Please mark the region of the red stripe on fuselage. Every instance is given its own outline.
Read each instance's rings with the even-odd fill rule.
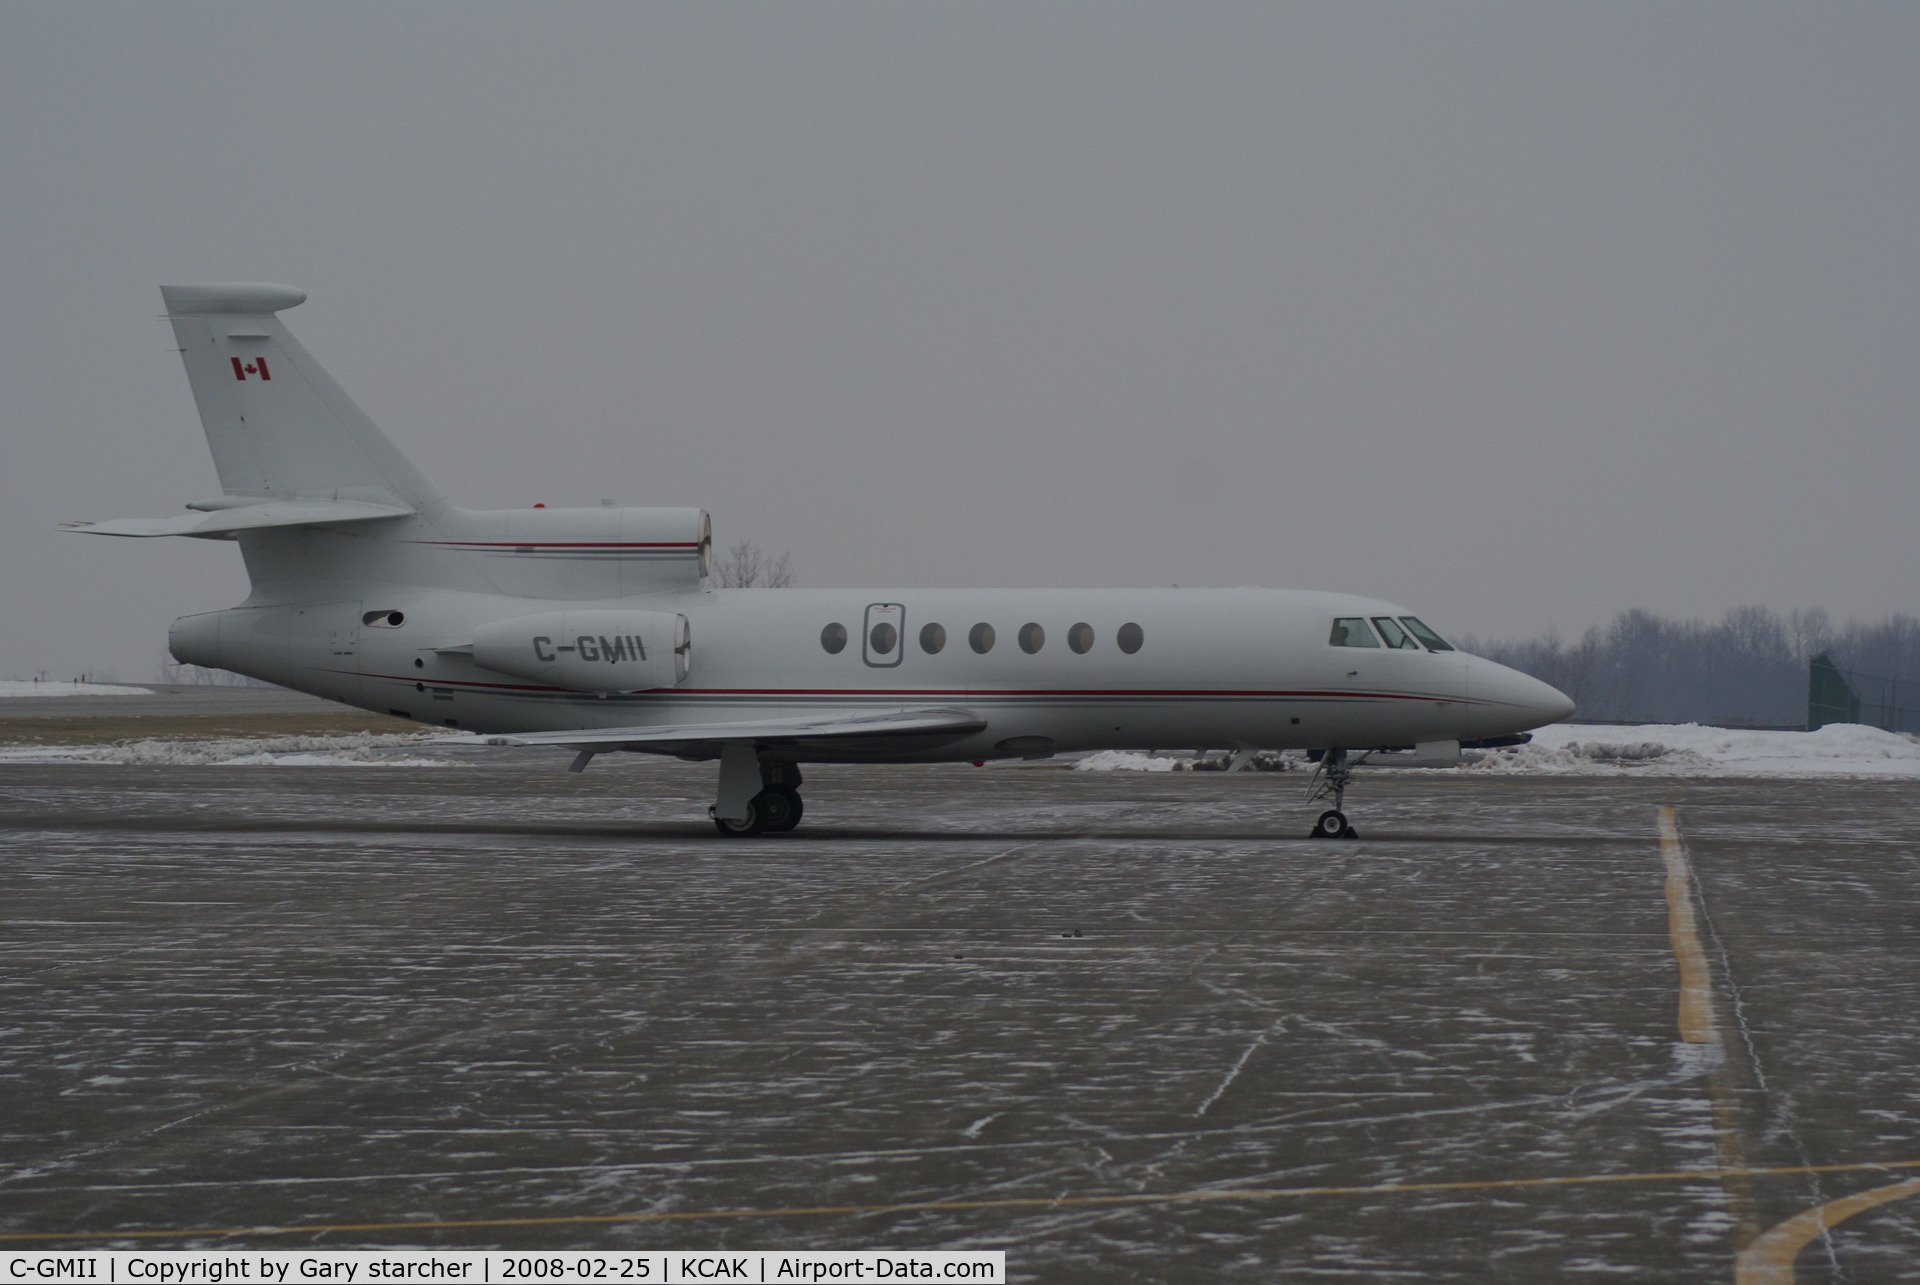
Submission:
[[[687,697],[722,696],[834,698],[859,697],[895,699],[1040,698],[1092,697],[1105,698],[1269,699],[1358,699],[1391,701],[1441,701],[1457,704],[1480,704],[1464,698],[1423,694],[1323,690],[1098,689],[720,689],[654,688],[618,694]],[[549,692],[587,696],[600,693],[550,686],[432,679],[419,675],[394,675],[360,672],[357,676],[431,687],[462,687],[510,691]]]

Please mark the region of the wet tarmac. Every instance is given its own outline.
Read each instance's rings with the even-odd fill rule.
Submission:
[[[417,724],[281,688],[263,685],[148,685],[146,694],[107,696],[84,694],[0,698],[0,746],[107,744],[115,741],[157,737],[202,738],[226,736],[260,737],[296,734],[405,733],[419,730]]]
[[[462,766],[346,768],[7,765],[0,769],[0,1248],[131,1245],[795,1248],[1005,1247],[1013,1280],[1733,1281],[1735,1252],[1794,1214],[1920,1175],[1920,814],[1912,784],[1363,776],[1350,801],[1360,841],[1311,841],[1298,774],[1099,774],[1023,768],[809,769],[807,822],[793,835],[726,842],[704,821],[711,767],[602,758],[582,777],[540,751],[473,751]],[[1920,1279],[1920,1194],[1859,1213],[1798,1254],[1798,1281]],[[1715,1044],[1681,1033],[1679,945],[1656,819],[1664,804],[1683,838]]]
[[[265,684],[143,684],[146,695],[91,695],[83,689],[75,694],[55,696],[0,696],[0,733],[10,729],[17,721],[41,718],[154,718],[295,713],[320,714],[347,710],[341,703]]]

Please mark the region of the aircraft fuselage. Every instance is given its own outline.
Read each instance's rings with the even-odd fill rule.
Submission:
[[[75,524],[100,535],[236,540],[253,589],[241,606],[176,620],[169,643],[174,656],[431,725],[574,750],[576,771],[601,752],[636,751],[720,760],[714,822],[729,836],[791,829],[801,818],[799,763],[982,760],[1086,750],[1219,747],[1323,750],[1331,808],[1314,832],[1352,834],[1340,806],[1350,751],[1499,738],[1566,716],[1573,704],[1546,684],[1459,651],[1394,604],[1346,595],[1268,590],[714,589],[709,519],[696,507],[465,509],[439,492],[295,339],[277,315],[306,298],[297,288],[257,282],[161,288],[223,491],[180,515]]]
[[[618,600],[568,601],[397,589],[325,602],[250,605],[180,621],[174,633],[175,654],[330,698],[440,726],[490,734],[760,721],[839,711],[933,705],[966,707],[986,721],[984,729],[934,745],[814,746],[796,757],[807,761],[974,760],[1082,750],[1172,747],[1357,748],[1496,737],[1525,730],[1566,712],[1564,698],[1542,683],[1458,650],[1334,644],[1329,635],[1336,619],[1403,620],[1411,614],[1387,602],[1344,595],[1260,589],[961,590],[957,589],[709,589]],[[629,612],[685,616],[692,652],[683,682],[624,683],[644,663],[659,677],[663,641],[619,630],[570,635],[551,625],[524,638],[529,666],[578,647],[603,689],[579,690],[484,668],[468,648],[490,621],[547,620],[562,612],[602,621]]]

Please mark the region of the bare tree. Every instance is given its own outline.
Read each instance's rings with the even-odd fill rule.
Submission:
[[[755,542],[743,540],[731,545],[724,556],[716,560],[712,574],[722,588],[783,588],[792,586],[795,578],[790,552],[783,552],[773,559],[766,558]]]
[[[1824,608],[1815,607],[1808,609],[1794,609],[1787,620],[1795,658],[1806,660],[1828,650],[1832,644],[1833,631],[1829,614]]]
[[[1581,718],[1622,721],[1699,722],[1795,726],[1804,712],[1809,657],[1827,651],[1841,667],[1885,683],[1889,707],[1896,704],[1893,693],[1920,674],[1920,620],[1899,614],[1871,624],[1852,621],[1836,627],[1826,611],[1814,607],[1783,616],[1764,607],[1744,606],[1729,610],[1719,623],[1669,618],[1641,610],[1621,612],[1608,625],[1590,628],[1577,646],[1568,647],[1552,632],[1538,639],[1479,642],[1461,639],[1468,649],[1548,681],[1575,698]]]

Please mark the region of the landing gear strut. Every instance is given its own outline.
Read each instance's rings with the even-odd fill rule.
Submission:
[[[729,743],[722,747],[718,798],[708,812],[720,834],[730,838],[791,831],[799,824],[805,810],[798,788],[803,779],[796,763],[778,760],[761,760],[752,742]]]
[[[1328,800],[1332,806],[1317,817],[1309,837],[1354,839],[1359,837],[1342,810],[1345,792],[1353,769],[1365,761],[1369,754],[1365,753],[1350,761],[1346,749],[1332,749],[1325,752],[1316,770],[1310,787],[1309,802]]]

